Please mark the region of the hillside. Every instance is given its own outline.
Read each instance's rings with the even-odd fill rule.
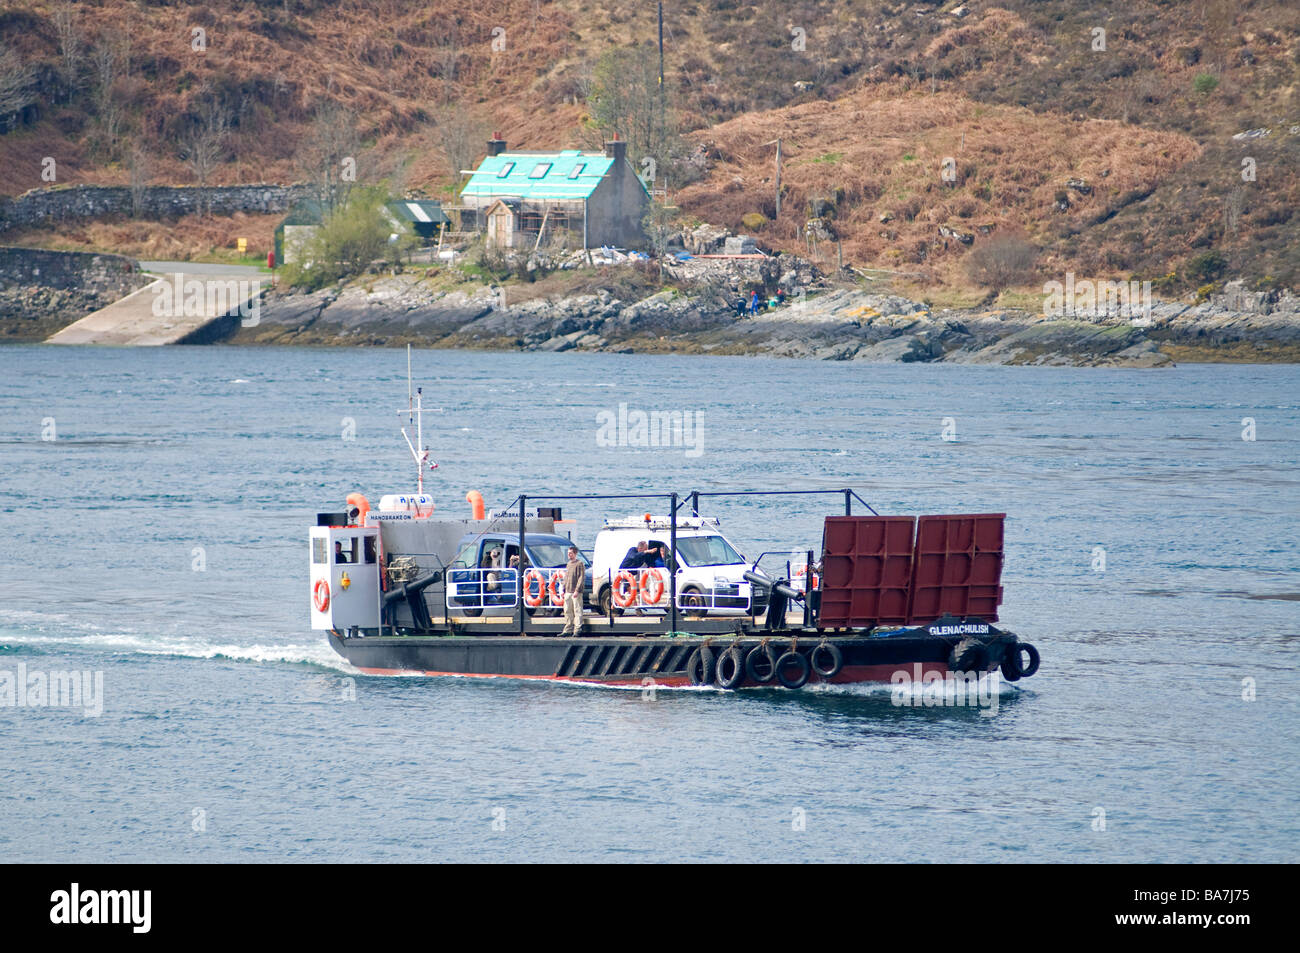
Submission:
[[[1151,278],[1164,293],[1189,292],[1241,275],[1256,287],[1300,286],[1300,242],[1293,214],[1300,197],[1300,8],[1283,0],[1133,0],[1120,8],[1078,0],[1002,0],[996,3],[671,1],[665,4],[665,75],[686,145],[702,147],[703,178],[669,192],[683,218],[753,231],[770,248],[806,252],[809,218],[819,217],[820,253],[838,239],[846,264],[908,272],[921,284],[963,283],[965,255],[995,234],[1020,233],[1042,249],[1038,271]],[[194,182],[182,145],[210,102],[221,102],[230,114],[230,131],[209,181],[291,181],[302,176],[304,150],[321,103],[336,102],[356,112],[360,174],[414,193],[447,196],[465,139],[496,128],[514,145],[536,148],[593,144],[601,138],[588,122],[592,73],[605,50],[655,40],[655,5],[619,0],[593,7],[573,0],[508,0],[480,9],[436,0],[416,6],[391,0],[333,3],[316,0],[209,5],[101,0],[75,4],[7,0],[0,8],[0,32],[9,57],[30,70],[32,101],[0,138],[0,192],[13,195],[42,185],[42,159],[57,159],[57,183]],[[74,245],[104,241],[104,228],[25,238]],[[775,215],[774,139],[783,149],[781,214]],[[1242,178],[1244,159],[1254,160],[1255,180]],[[194,50],[194,29],[204,28],[204,50]],[[955,182],[940,175],[951,156]]]

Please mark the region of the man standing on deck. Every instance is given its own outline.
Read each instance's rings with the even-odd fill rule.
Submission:
[[[576,546],[571,545],[568,549],[568,560],[563,579],[565,592],[564,603],[564,628],[560,635],[578,635],[582,627],[583,615],[583,595],[585,576],[585,567],[579,556]]]

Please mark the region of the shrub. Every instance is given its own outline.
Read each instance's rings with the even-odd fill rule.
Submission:
[[[756,231],[762,228],[768,221],[764,215],[756,212],[753,212],[743,215],[741,220],[746,229]]]
[[[1193,83],[1194,90],[1199,94],[1205,95],[1215,90],[1219,84],[1219,79],[1212,74],[1207,73],[1203,73],[1196,76]]]
[[[283,277],[289,285],[310,291],[317,290],[336,281],[363,273],[372,262],[393,251],[388,240],[393,228],[384,213],[385,190],[378,187],[354,188],[346,204],[338,207],[303,245],[299,261],[285,266]]]
[[[969,255],[967,261],[968,273],[972,279],[995,292],[1000,292],[1006,288],[1024,281],[1030,277],[1039,250],[1022,236],[1015,234],[1002,234],[976,246]]]
[[[1227,263],[1223,256],[1217,252],[1211,250],[1199,254],[1190,259],[1186,269],[1186,273],[1189,279],[1202,283],[1209,283],[1218,279],[1227,268]]]

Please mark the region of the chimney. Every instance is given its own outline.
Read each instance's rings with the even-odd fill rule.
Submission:
[[[487,145],[487,153],[488,157],[500,155],[506,148],[506,141],[501,138],[499,132],[495,132],[492,139],[488,140]]]
[[[617,133],[614,133],[612,140],[605,142],[605,154],[613,159],[616,164],[620,163],[625,159],[626,153],[626,142],[619,140]]]

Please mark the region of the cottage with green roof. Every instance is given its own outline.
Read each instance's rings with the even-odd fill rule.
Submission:
[[[488,155],[477,168],[462,191],[461,202],[477,226],[486,228],[488,245],[528,251],[544,240],[562,239],[574,247],[591,248],[605,246],[642,249],[646,243],[642,222],[651,198],[626,157],[626,141],[607,141],[604,153],[569,150],[557,152],[506,152],[506,142],[497,136],[488,142]],[[471,227],[464,219],[461,227]]]

